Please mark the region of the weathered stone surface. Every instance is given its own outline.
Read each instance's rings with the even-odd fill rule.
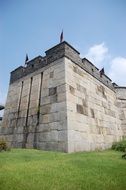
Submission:
[[[57,93],[57,87],[51,87],[53,88],[49,88],[49,96],[54,95]]]
[[[98,81],[83,70],[79,69],[74,63],[72,68],[72,65],[70,61],[66,57],[66,80],[68,85],[76,84],[75,88],[74,97],[68,88],[66,92],[67,94],[67,112],[68,118],[67,116],[68,122],[68,151],[70,152],[87,150],[104,149],[110,147],[113,141],[117,141],[122,138],[123,133],[119,123],[120,123],[119,116],[118,108],[115,104],[116,98],[116,93],[105,86]],[[124,121],[124,114],[120,116]],[[108,139],[108,135],[110,136],[109,141],[105,141]],[[70,77],[70,72],[71,74],[72,77]],[[124,104],[123,105],[125,108]]]
[[[48,50],[45,57],[38,56],[38,57],[28,62],[27,68],[19,67],[11,73],[11,77],[2,125],[0,128],[0,138],[4,138],[14,147],[21,147],[32,148],[34,147],[45,150],[54,150],[67,152],[84,151],[88,151],[98,149],[105,149],[111,147],[113,141],[119,141],[124,136],[126,136],[126,87],[121,87],[112,84],[111,80],[105,75],[100,75],[99,69],[95,67],[92,63],[85,58],[81,59],[79,55],[79,52],[66,42],[63,42]]]

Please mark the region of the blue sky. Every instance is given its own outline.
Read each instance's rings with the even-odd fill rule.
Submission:
[[[100,68],[105,67],[105,72],[116,82],[121,85],[126,85],[126,79],[125,75],[126,71],[126,0],[0,0],[0,103],[4,103],[5,101],[9,83],[10,72],[20,65],[24,65],[25,56],[27,52],[30,60],[31,59],[39,55],[43,55],[46,50],[59,43],[60,34],[63,28],[64,34],[64,40],[72,45],[80,52],[82,57],[86,56],[90,60],[97,66]]]

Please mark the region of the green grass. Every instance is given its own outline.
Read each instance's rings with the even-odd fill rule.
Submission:
[[[126,161],[121,158],[122,153],[114,151],[93,152],[85,153],[75,153],[69,154],[54,152],[49,152],[36,150],[20,149],[14,149],[9,152],[4,152],[0,153],[0,190],[81,190],[79,189],[88,190],[126,190]]]

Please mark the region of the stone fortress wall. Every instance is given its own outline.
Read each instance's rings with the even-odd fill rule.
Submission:
[[[4,137],[13,147],[20,147],[37,148],[45,150],[56,150],[65,152],[88,151],[98,149],[104,149],[110,147],[112,142],[121,140],[126,134],[126,88],[117,86],[104,74],[101,76],[98,68],[97,68],[85,58],[81,59],[79,55],[79,52],[66,42],[63,42],[46,51],[46,57],[39,56],[27,63],[27,67],[20,67],[11,72],[11,75],[9,88],[2,126],[0,129],[0,137]]]

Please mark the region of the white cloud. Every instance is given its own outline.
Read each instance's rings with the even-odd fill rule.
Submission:
[[[0,100],[0,105],[5,105],[6,98],[6,94],[4,92],[0,91]],[[4,110],[1,110],[0,113],[0,117],[4,115],[3,114]],[[2,89],[1,84],[0,86],[0,90]]]
[[[0,92],[0,105],[5,105],[6,97],[6,95],[4,93]],[[1,110],[0,113],[0,117],[2,117],[4,112],[4,110]]]
[[[6,96],[4,93],[0,92],[0,104],[3,105],[5,104]]]
[[[115,58],[112,60],[111,60],[110,64],[110,68],[108,72],[109,77],[119,85],[125,85],[126,87],[126,58],[121,57],[117,57]]]
[[[104,42],[100,44],[96,44],[89,48],[88,53],[84,56],[88,59],[94,64],[98,67],[104,66],[101,64],[103,64],[103,60],[104,61],[108,58],[109,54],[108,53],[108,49],[105,44]]]
[[[115,81],[118,85],[125,86],[126,86],[126,58],[122,57],[112,57],[111,52],[109,52],[109,48],[106,46],[104,42],[100,44],[96,44],[89,48],[88,53],[84,56],[88,59],[96,66],[101,69],[103,66],[105,69],[105,73],[111,78],[114,83]]]
[[[0,113],[0,117],[3,117],[4,111],[5,110],[1,110]]]
[[[0,104],[3,105],[5,104],[7,94],[6,93],[3,89],[2,83],[0,81]]]

